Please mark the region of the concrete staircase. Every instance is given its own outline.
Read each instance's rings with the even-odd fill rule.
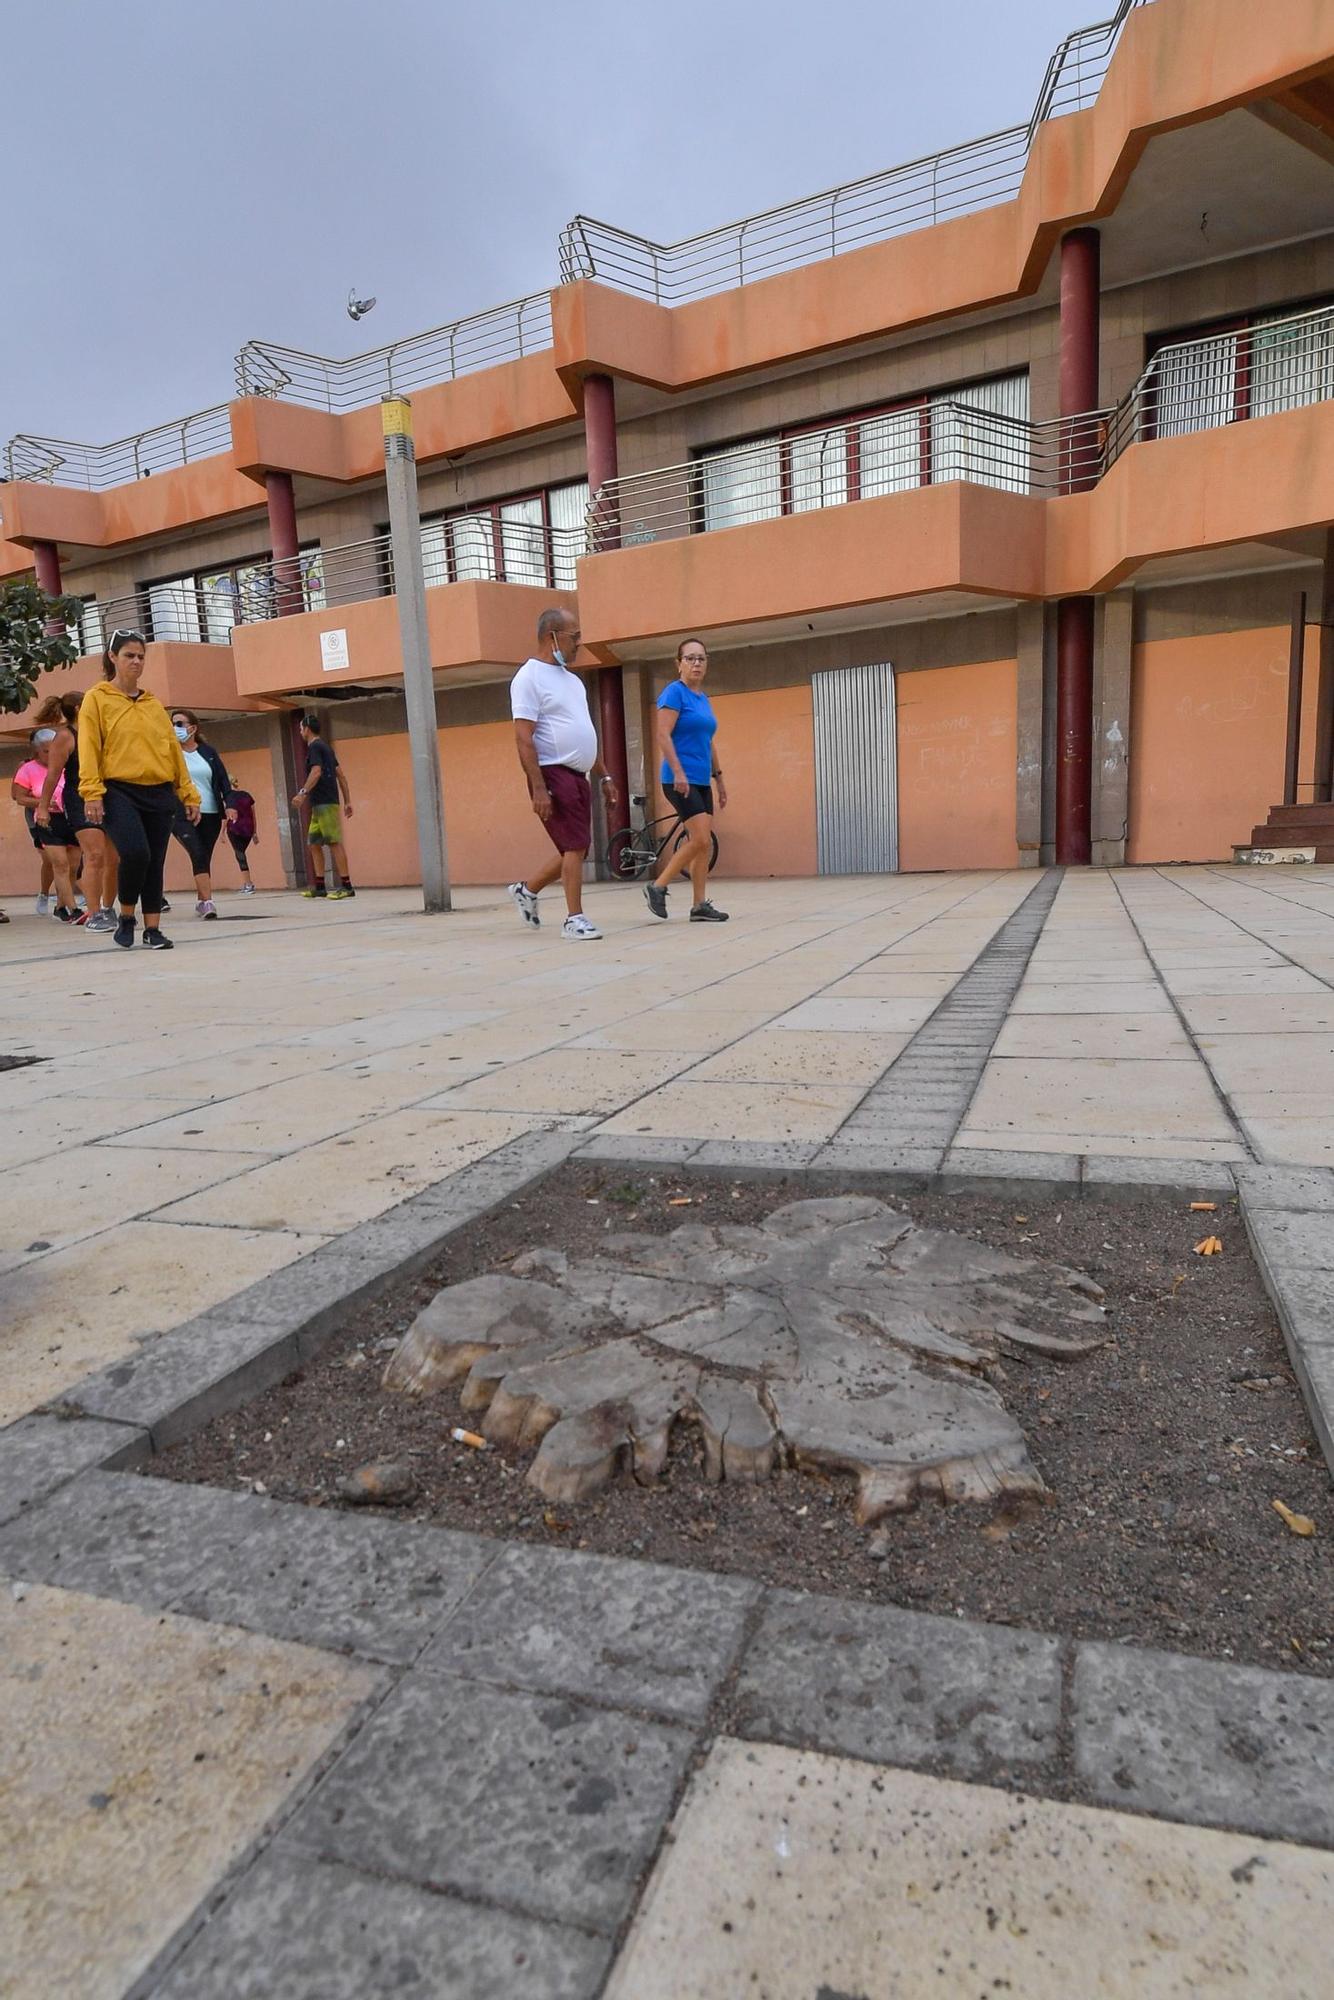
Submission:
[[[1234,846],[1234,862],[1255,865],[1298,863],[1334,863],[1334,803],[1308,803],[1272,806],[1266,824],[1254,828],[1249,845]]]

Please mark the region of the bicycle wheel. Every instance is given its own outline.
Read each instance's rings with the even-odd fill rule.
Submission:
[[[683,825],[673,841],[670,835],[663,843],[664,850],[670,843],[673,854],[688,842],[688,836]],[[708,872],[711,874],[716,866],[719,854],[719,845],[716,832],[711,832],[709,867]]]
[[[624,827],[611,836],[604,857],[606,867],[613,880],[639,880],[649,873],[656,863],[658,849],[642,830]]]

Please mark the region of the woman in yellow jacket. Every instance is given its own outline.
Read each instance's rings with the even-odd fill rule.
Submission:
[[[78,715],[78,785],[89,824],[102,827],[119,856],[118,883],[119,917],[113,942],[129,949],[135,942],[135,904],[143,904],[143,945],[159,949],[172,948],[160,930],[164,866],[178,800],[191,824],[199,821],[200,797],[191,779],[167,709],[152,694],[139,688],[146,657],[145,639],[137,632],[113,631],[103,662],[104,680],[85,696]]]

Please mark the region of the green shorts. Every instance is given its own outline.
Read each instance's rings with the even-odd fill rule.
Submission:
[[[311,846],[341,844],[343,837],[341,808],[337,804],[317,805],[310,808],[307,839]]]

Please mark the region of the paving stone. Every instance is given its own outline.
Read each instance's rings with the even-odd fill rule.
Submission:
[[[79,1474],[116,1458],[123,1464],[149,1452],[147,1433],[131,1426],[77,1418],[68,1419],[34,1413],[0,1431],[0,1523],[8,1521]]]
[[[1290,1212],[1265,1209],[1248,1215],[1248,1228],[1257,1251],[1275,1274],[1293,1271],[1334,1273],[1334,1212]]]
[[[226,1561],[246,1538],[269,1503],[256,1496],[96,1470],[86,1473],[0,1531],[0,1572],[149,1607],[164,1607],[177,1598],[204,1563]]]
[[[781,1748],[722,1740],[692,1780],[606,1991],[606,2000],[920,2000],[1187,2000],[1327,1999],[1333,1940],[1334,1857],[1282,1844],[1015,1795],[1008,1791]]]
[[[152,1986],[154,2000],[355,2000],[392,1995],[399,2000],[593,2000],[610,1954],[609,1941],[315,1860],[277,1844],[263,1854],[161,1983]]]
[[[222,1552],[200,1564],[177,1608],[193,1616],[390,1662],[409,1663],[494,1557],[500,1545],[476,1536],[400,1522],[318,1512],[302,1505],[273,1502],[258,1519],[238,1552]]]
[[[1334,1682],[1108,1644],[1086,1644],[1077,1648],[1073,1702],[1075,1769],[1096,1798],[1106,1803],[1187,1821],[1223,1825],[1313,1844],[1334,1845]]]
[[[494,1901],[549,1918],[611,1930],[629,1910],[641,1868],[659,1836],[695,1739],[687,1729],[579,1706],[567,1697],[505,1692],[420,1671],[407,1676],[289,1824],[288,1839],[303,1849],[383,1874]]]
[[[758,1172],[787,1172],[810,1163],[820,1149],[821,1142],[708,1141],[692,1154],[689,1164],[694,1171],[723,1170]]]
[[[1077,1189],[1081,1179],[1081,1159],[1074,1154],[1013,1152],[982,1148],[955,1148],[948,1153],[942,1166],[942,1178],[957,1189],[961,1183],[979,1183],[993,1189],[997,1182],[1040,1182],[1064,1189]]]
[[[918,1146],[888,1142],[873,1134],[859,1135],[844,1130],[816,1155],[813,1165],[818,1171],[833,1170],[894,1175],[913,1181],[925,1181],[936,1173],[944,1156],[944,1147]]]
[[[1317,1169],[1286,1168],[1254,1165],[1240,1165],[1235,1169],[1237,1185],[1247,1211],[1277,1210],[1323,1212],[1334,1211],[1334,1173]]]
[[[1163,1187],[1201,1196],[1232,1195],[1235,1191],[1233,1169],[1223,1163],[1187,1158],[1165,1159],[1093,1153],[1085,1157],[1083,1181],[1084,1189],[1113,1197],[1118,1191],[1137,1192],[1144,1188]]]
[[[699,1150],[700,1140],[665,1138],[648,1135],[641,1137],[599,1133],[578,1146],[574,1157],[580,1160],[639,1163],[681,1164]]]
[[[748,1738],[801,1743],[877,1762],[931,1765],[969,1776],[998,1766],[1023,1773],[1055,1756],[1061,1705],[1061,1642],[1041,1635],[889,1608],[779,1591],[770,1596],[742,1664],[735,1700],[738,1734]]]
[[[423,1656],[422,1665],[481,1680],[505,1682],[546,1692],[579,1694],[614,1705],[653,1710],[684,1719],[702,1718],[738,1647],[746,1611],[759,1597],[759,1586],[745,1580],[636,1562],[530,1547],[512,1547],[503,1554],[450,1619]]]
[[[276,1326],[248,1323],[228,1324],[225,1312],[218,1312],[218,1321],[205,1331],[194,1321],[148,1341],[138,1352],[84,1379],[63,1400],[68,1407],[150,1431],[155,1449],[161,1451],[221,1413],[234,1408],[290,1375],[299,1363],[296,1340]]]

